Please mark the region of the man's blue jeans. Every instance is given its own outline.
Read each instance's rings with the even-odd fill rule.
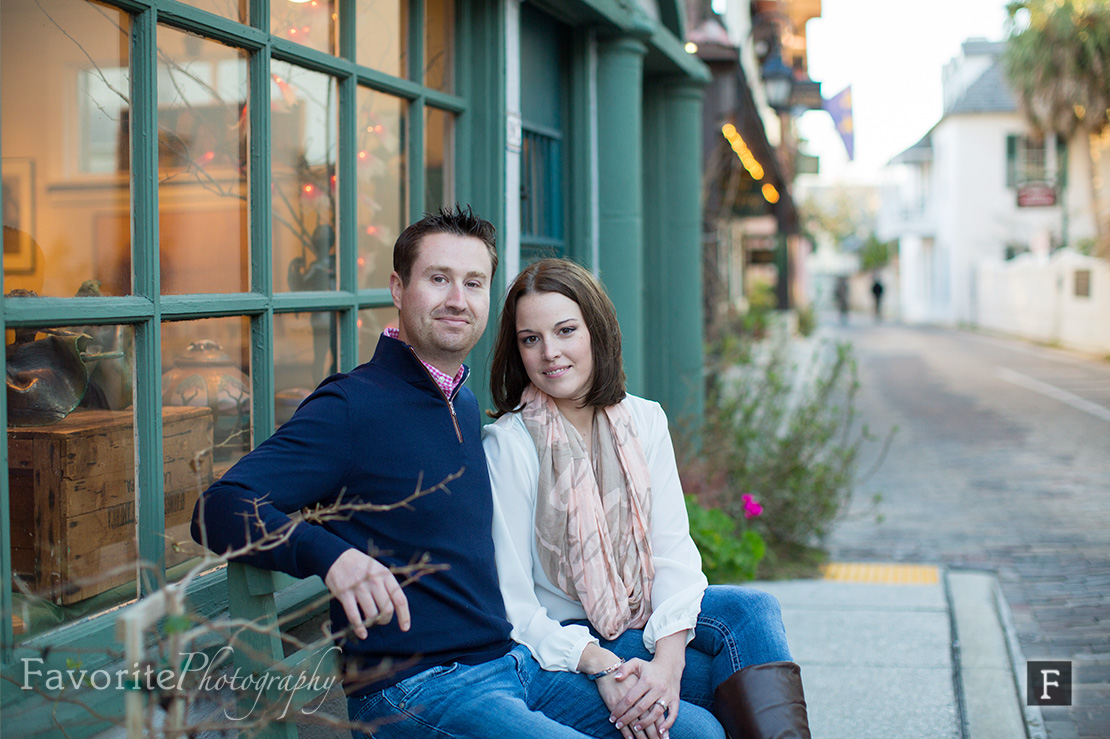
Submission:
[[[475,738],[511,736],[515,739],[576,739],[587,737],[618,739],[621,734],[607,721],[610,714],[594,684],[578,673],[544,671],[524,646],[519,645],[502,658],[475,666],[453,664],[432,668],[375,693],[348,700],[349,719],[363,728],[351,732],[356,739],[419,739],[439,737]],[[683,706],[670,736],[674,739],[723,738],[723,732],[709,713],[694,706]]]
[[[719,684],[744,667],[778,661],[792,661],[782,621],[779,603],[772,595],[755,589],[735,586],[709,586],[704,594],[693,640],[688,644],[680,694],[683,701],[708,709],[712,708],[715,689]],[[612,641],[601,639],[601,644],[625,659],[638,658],[651,661],[653,655],[644,647],[642,630],[628,630]]]

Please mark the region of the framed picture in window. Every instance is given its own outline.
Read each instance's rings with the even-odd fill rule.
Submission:
[[[34,162],[31,158],[5,157],[0,162],[2,173],[3,235],[3,272],[11,274],[29,274],[35,271],[35,251],[33,237],[35,231],[34,182]]]

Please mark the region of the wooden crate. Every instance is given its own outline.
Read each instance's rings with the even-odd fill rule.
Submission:
[[[70,604],[135,579],[137,551],[134,433],[132,411],[76,411],[58,423],[38,428],[8,428],[12,569],[37,595],[60,604]],[[212,482],[213,419],[209,408],[167,407],[163,408],[163,467],[168,565],[182,562],[189,556],[173,547],[173,541],[190,542],[189,523],[198,492]]]

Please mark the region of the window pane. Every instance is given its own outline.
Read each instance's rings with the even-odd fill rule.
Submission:
[[[526,251],[530,261],[548,256],[563,256],[565,252],[563,220],[564,207],[562,177],[563,165],[561,137],[535,131],[526,126],[523,133],[523,145],[520,159],[521,165],[521,220],[522,260]]]
[[[4,0],[0,39],[2,161],[5,289],[30,289],[41,295],[73,297],[87,280],[100,280],[99,288],[91,283],[84,289],[118,295],[131,293],[129,157],[129,15],[104,5],[66,0]],[[125,224],[122,235],[116,225]]]
[[[279,423],[295,409],[297,403],[311,392],[326,377],[338,371],[337,316],[331,312],[313,312],[309,313],[274,314],[274,346],[276,409]]]
[[[374,355],[380,334],[387,327],[397,328],[398,324],[398,317],[397,310],[392,306],[387,307],[360,310],[358,316],[359,340],[359,363],[369,362]]]
[[[431,108],[425,108],[425,211],[433,212],[443,205],[451,205],[455,201],[454,178],[454,116],[447,112]]]
[[[359,0],[355,6],[356,29],[356,62],[395,77],[410,77],[407,68],[407,29],[408,23],[407,0]]]
[[[392,270],[392,249],[395,240],[406,224],[407,201],[406,192],[408,178],[406,169],[405,134],[407,104],[400,99],[364,88],[358,88],[358,150],[357,157],[359,278],[358,283],[361,288],[385,288]]]
[[[425,0],[425,57],[424,61],[425,77],[424,85],[450,93],[453,88],[453,72],[454,4],[453,0]]]
[[[1046,182],[1046,158],[1045,139],[1041,137],[1027,137],[1023,139],[1024,169],[1022,173],[1022,182],[1026,183],[1033,182]]]
[[[133,332],[129,326],[77,326],[9,331],[7,350],[8,386],[8,437],[12,568],[18,582],[14,585],[16,635],[28,636],[135,596],[136,561],[134,419],[132,405]]]
[[[272,64],[272,139],[274,292],[335,289],[336,284],[335,260],[335,218],[338,91],[335,81],[331,77],[275,60]]]
[[[275,35],[329,54],[337,54],[337,19],[336,4],[334,0],[309,0],[305,2],[292,2],[288,0],[271,0],[270,6],[271,22],[271,32]]]
[[[181,0],[186,4],[244,24],[248,23],[248,0]]]
[[[158,27],[159,226],[162,294],[245,292],[249,290],[248,125],[246,113],[248,96],[247,53],[166,27]]]
[[[163,323],[161,360],[162,372],[162,402],[165,407],[194,407],[208,409],[212,422],[212,428],[205,449],[215,468],[218,477],[250,449],[251,431],[250,333],[249,320],[244,317],[223,318]],[[167,469],[167,493],[182,481],[171,480]]]

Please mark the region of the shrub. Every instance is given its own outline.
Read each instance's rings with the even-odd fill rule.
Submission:
[[[854,402],[859,385],[850,344],[821,342],[804,365],[788,362],[789,343],[720,356],[722,363],[709,385],[700,464],[713,473],[705,476],[701,501],[718,507],[736,521],[744,520],[746,494],[760,499],[768,514],[753,522],[755,529],[764,534],[771,549],[805,547],[821,541],[847,502],[854,484],[858,452],[863,441],[872,438],[866,428],[856,428]]]
[[[686,505],[690,523],[690,533],[702,556],[702,569],[711,584],[729,584],[754,579],[759,564],[766,552],[765,542],[759,533],[749,528],[738,531],[736,522],[727,514],[722,511],[701,506],[692,495],[686,495]]]
[[[796,310],[797,320],[797,329],[799,334],[804,337],[809,337],[814,333],[817,327],[817,317],[815,307],[811,304],[800,308]]]

